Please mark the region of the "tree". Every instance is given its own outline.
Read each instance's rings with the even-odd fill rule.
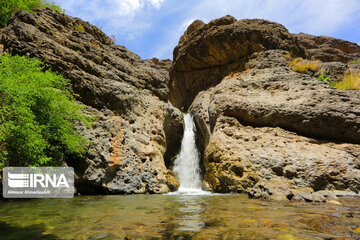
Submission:
[[[83,114],[81,106],[76,103],[69,89],[69,82],[59,74],[44,69],[44,65],[40,60],[17,56],[4,55],[0,57],[0,168],[7,166],[32,166],[59,165],[65,160],[67,156],[81,156],[86,152],[87,141],[78,134],[75,129],[74,123],[78,122],[82,122],[89,126],[90,117]]]
[[[48,7],[52,9],[60,12],[64,12],[65,11],[58,6],[52,1],[46,0],[0,0],[0,28],[5,27],[7,24],[8,19],[17,11],[23,10],[29,12],[30,12],[34,9],[39,8],[46,8]]]

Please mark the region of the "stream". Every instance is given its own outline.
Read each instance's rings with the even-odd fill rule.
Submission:
[[[281,202],[272,202],[250,199],[245,194],[216,194],[214,195],[119,195],[97,196],[80,196],[68,199],[42,199],[19,201],[0,202],[0,239],[127,239],[180,239],[307,239],[334,239],[352,235],[356,240],[354,230],[360,227],[360,198],[342,198],[338,201],[343,205]]]
[[[213,194],[201,190],[200,161],[195,142],[194,123],[190,114],[184,114],[185,130],[181,150],[175,161],[173,170],[177,174],[180,184],[179,190],[170,194],[156,195],[127,195],[79,196],[68,199],[37,199],[4,201],[0,202],[0,239],[154,239],[278,239],[282,240],[307,239],[360,239],[360,198],[341,198],[336,202],[323,204],[294,202],[272,202],[260,200],[250,199],[245,194]]]

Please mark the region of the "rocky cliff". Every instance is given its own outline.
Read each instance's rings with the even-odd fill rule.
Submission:
[[[77,190],[86,193],[162,193],[170,191],[169,187],[176,188],[176,180],[166,166],[165,162],[173,157],[179,150],[183,128],[181,112],[168,103],[168,91],[167,84],[169,80],[168,69],[171,61],[160,61],[156,59],[143,61],[140,57],[121,46],[115,45],[111,39],[94,26],[77,18],[70,17],[48,9],[36,11],[32,14],[22,11],[15,14],[9,21],[9,25],[1,31],[1,42],[6,52],[40,58],[53,69],[62,74],[71,81],[76,98],[85,106],[86,112],[95,116],[94,124],[90,130],[85,126],[78,126],[78,130],[91,142],[86,159],[72,159],[70,155],[67,164],[74,166],[77,176]]]
[[[352,60],[356,59],[356,60],[360,58],[360,46],[355,43],[353,43],[343,40],[325,36],[315,36],[307,34],[301,33],[296,36],[303,47],[306,48],[309,55],[312,58],[320,60],[324,62],[341,62],[346,63]]]
[[[180,109],[191,112],[196,119],[198,144],[204,165],[204,187],[216,192],[246,192],[252,197],[262,197],[272,199],[297,199],[322,201],[326,195],[352,195],[360,192],[360,91],[340,91],[316,79],[314,72],[298,73],[289,64],[290,60],[297,57],[318,59],[324,62],[320,64],[321,71],[338,79],[350,68],[360,69],[358,65],[346,65],[348,61],[360,58],[360,47],[356,44],[328,37],[319,37],[303,34],[292,34],[282,25],[264,20],[238,20],[228,16],[205,23],[197,19],[190,25],[174,50],[174,61],[153,59],[143,60],[122,46],[117,45],[96,27],[79,19],[45,9],[32,13],[18,12],[11,18],[7,27],[1,30],[0,45],[6,52],[40,58],[52,68],[71,80],[76,99],[84,105],[86,112],[96,116],[91,129],[78,125],[78,131],[92,142],[84,159],[69,158],[67,163],[76,169],[78,191],[86,193],[161,193],[176,190],[178,183],[173,173],[168,169],[179,150],[183,127]]]
[[[346,62],[359,57],[360,47],[355,44],[332,38],[290,34],[282,25],[264,20],[237,20],[229,16],[211,21],[207,24],[197,21],[190,25],[182,37],[174,51],[174,60],[170,73],[170,99],[175,106],[182,109],[187,109],[194,115],[203,140],[199,145],[204,151],[205,177],[205,185],[215,192],[247,192],[252,197],[262,197],[274,199],[290,199],[321,200],[330,193],[325,190],[344,190],[343,194],[359,193],[360,186],[360,91],[343,91],[332,88],[327,84],[316,79],[313,72],[305,73],[296,73],[289,64],[291,58],[299,57],[316,58],[323,61],[341,61]],[[347,67],[344,63],[322,63],[324,70],[342,75]]]

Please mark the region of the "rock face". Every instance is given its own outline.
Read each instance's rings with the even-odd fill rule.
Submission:
[[[294,57],[306,57],[305,51],[300,45],[295,37],[289,33],[285,27],[279,24],[260,19],[252,20],[242,20],[238,21],[230,15],[222,18],[214,20],[206,24],[198,20],[191,24],[181,38],[178,44],[174,50],[174,63],[170,71],[170,94],[169,99],[176,107],[180,108],[187,109],[198,92],[207,88],[216,85],[224,77],[235,71],[245,70],[245,64],[252,53],[272,49],[281,49],[290,51]]]
[[[252,197],[314,201],[323,201],[326,196],[360,194],[360,92],[335,90],[326,83],[317,81],[313,73],[298,73],[293,71],[288,62],[294,57],[315,58],[324,61],[319,64],[322,72],[336,79],[348,69],[355,71],[360,68],[356,64],[346,65],[348,61],[360,58],[360,47],[352,43],[327,37],[316,37],[304,34],[291,34],[280,24],[259,19],[238,21],[230,15],[207,23],[197,20],[192,23],[181,38],[174,52],[174,61],[153,59],[143,60],[122,46],[114,45],[111,39],[94,26],[77,18],[70,17],[46,8],[32,13],[18,12],[11,18],[7,27],[0,30],[0,46],[6,52],[40,58],[52,68],[71,80],[76,99],[84,105],[85,112],[96,116],[91,129],[78,124],[76,129],[92,143],[84,159],[79,159],[69,156],[67,164],[75,168],[77,176],[77,190],[82,193],[163,193],[175,190],[180,186],[174,173],[168,169],[179,150],[183,131],[182,114],[177,108],[191,112],[195,119],[198,134],[197,141],[203,159],[204,185],[214,192],[246,192]]]
[[[289,34],[282,25],[262,20],[244,20],[238,21],[228,16],[210,22],[206,24],[197,22],[187,30],[174,51],[174,61],[170,73],[170,100],[179,108],[188,109],[194,115],[201,137],[200,145],[204,148],[205,182],[214,192],[247,192],[252,197],[261,197],[273,199],[301,199],[309,201],[320,201],[333,190],[342,190],[334,195],[360,193],[360,91],[343,91],[331,88],[327,83],[317,81],[313,74],[294,72],[289,64],[292,57],[303,56],[314,56],[311,51],[304,50],[304,43],[300,44],[297,36]],[[336,71],[344,72],[346,65],[339,63],[322,63],[323,71],[337,75]],[[351,51],[345,47],[342,51]],[[357,56],[359,50],[352,55]],[[342,59],[330,58],[337,61]]]
[[[73,159],[69,155],[68,164],[75,167],[77,178],[77,187],[80,192],[91,193],[107,192],[114,193],[161,193],[170,191],[169,187],[174,188],[176,180],[166,166],[165,162],[172,158],[179,150],[183,128],[181,112],[168,103],[168,68],[172,62],[154,59],[143,61],[135,54],[129,51],[125,47],[114,45],[111,39],[94,26],[77,18],[70,17],[49,9],[35,10],[33,14],[22,12],[18,12],[11,18],[7,27],[1,30],[1,42],[6,52],[40,58],[52,68],[71,80],[77,100],[84,104],[86,111],[94,115],[95,120],[91,130],[83,126],[78,126],[78,130],[91,141],[91,145],[85,159]]]
[[[341,62],[346,63],[352,60],[356,59],[360,59],[360,46],[355,43],[350,42],[343,40],[325,36],[315,36],[307,34],[302,33],[295,35],[299,40],[300,44],[307,50],[310,57],[319,60],[326,62]]]

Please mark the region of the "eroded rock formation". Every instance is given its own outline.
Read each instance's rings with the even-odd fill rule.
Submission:
[[[296,35],[299,40],[300,44],[305,48],[306,48],[310,57],[319,60],[326,62],[340,62],[347,63],[352,60],[360,58],[360,46],[355,43],[350,42],[343,40],[325,36],[315,36],[307,34],[301,33]]]
[[[306,52],[300,45],[295,37],[289,33],[285,27],[279,24],[260,19],[252,20],[244,20],[238,21],[230,15],[222,18],[210,21],[207,25],[198,20],[191,24],[180,39],[179,43],[174,50],[174,63],[170,71],[171,78],[169,83],[170,93],[169,99],[176,107],[187,110],[197,93],[200,91],[215,85],[224,77],[235,71],[241,71],[246,69],[245,64],[252,53],[259,52],[270,49],[281,49],[290,51],[294,57],[306,57]]]
[[[201,134],[204,148],[205,182],[214,192],[246,192],[253,197],[262,197],[274,199],[289,199],[322,200],[324,196],[329,194],[326,190],[343,190],[343,194],[360,193],[360,91],[343,91],[332,88],[327,84],[316,80],[313,74],[299,73],[293,71],[289,64],[290,59],[298,56],[313,57],[322,55],[313,49],[316,44],[306,44],[305,35],[291,35],[282,25],[262,20],[237,20],[228,16],[212,21],[207,24],[195,22],[196,26],[190,25],[174,51],[174,62],[170,72],[170,100],[179,108],[188,109],[194,115]],[[312,37],[316,39],[323,39],[324,45],[334,49],[333,42],[346,43],[335,46],[341,53],[339,58],[328,55],[320,60],[341,61],[345,62],[357,57],[360,51],[357,45],[340,40]],[[347,66],[341,63],[322,63],[323,71],[334,75],[341,74],[346,70]]]
[[[6,52],[40,58],[52,68],[71,80],[77,100],[84,104],[86,111],[94,115],[95,120],[91,130],[84,126],[78,126],[78,130],[91,141],[91,145],[85,159],[73,159],[69,156],[68,164],[75,167],[77,175],[77,187],[80,192],[91,193],[161,193],[169,191],[169,186],[173,188],[176,184],[176,180],[166,167],[165,161],[173,157],[179,150],[183,128],[181,112],[168,103],[168,68],[171,62],[154,59],[143,61],[140,57],[121,46],[115,45],[110,38],[94,26],[77,18],[70,17],[48,9],[43,10],[35,10],[33,14],[22,12],[18,12],[11,18],[7,27],[1,30],[1,40]]]
[[[177,190],[178,184],[175,175],[169,170],[172,160],[179,150],[183,128],[181,113],[178,109],[191,112],[195,118],[198,131],[198,143],[203,159],[204,183],[214,192],[246,192],[252,197],[261,197],[273,199],[302,199],[308,201],[321,201],[328,195],[350,195],[360,193],[360,92],[333,89],[326,83],[317,81],[313,73],[296,73],[288,63],[294,57],[313,58],[323,61],[320,65],[322,72],[337,79],[348,69],[360,69],[357,64],[347,65],[348,61],[360,58],[360,49],[358,45],[337,39],[290,33],[280,24],[259,19],[238,21],[230,15],[207,23],[198,20],[194,21],[185,32],[174,51],[174,62],[155,59],[143,60],[122,46],[118,46],[95,26],[76,18],[45,9],[33,13],[19,12],[12,17],[7,27],[0,30],[0,45],[6,52],[40,58],[52,68],[71,80],[76,99],[84,105],[85,111],[95,116],[95,121],[91,129],[81,125],[76,129],[92,142],[85,159],[75,159],[69,156],[68,163],[76,169],[78,191],[86,193],[161,193]]]

